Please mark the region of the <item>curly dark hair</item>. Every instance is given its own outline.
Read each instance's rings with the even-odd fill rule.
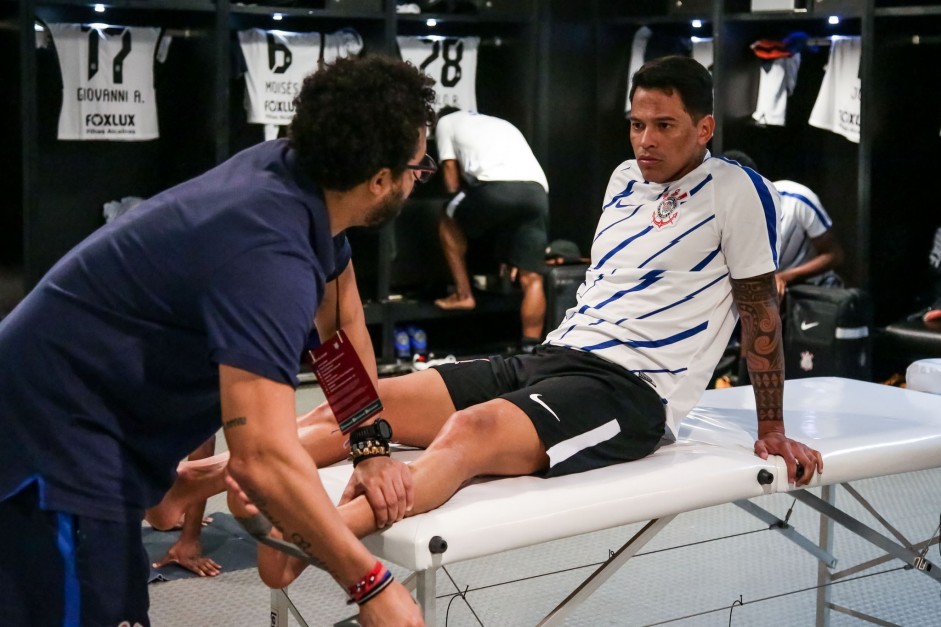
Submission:
[[[341,59],[306,77],[295,101],[295,115],[289,129],[290,146],[297,152],[299,162],[316,182],[328,189],[346,191],[364,181],[384,167],[389,167],[395,176],[401,175],[416,149],[420,127],[434,124],[434,81],[410,64],[380,56],[369,56],[362,58]]]
[[[696,122],[706,115],[713,113],[713,84],[711,75],[705,67],[693,59],[680,56],[667,56],[646,62],[633,76],[629,97],[631,101],[637,88],[662,90],[669,94],[676,90],[687,111]]]

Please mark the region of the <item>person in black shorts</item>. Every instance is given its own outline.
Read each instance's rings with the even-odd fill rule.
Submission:
[[[354,471],[338,510],[353,533],[361,537],[396,520],[401,506],[394,487],[380,476],[390,440],[427,449],[410,466],[414,496],[408,515],[425,512],[446,502],[465,482],[482,475],[555,477],[640,459],[676,437],[680,422],[700,399],[735,324],[737,311],[742,320],[742,343],[754,384],[758,429],[754,449],[757,456],[781,455],[790,481],[805,486],[824,466],[819,452],[786,436],[783,421],[784,362],[774,273],[779,200],[769,181],[725,160],[712,158],[706,147],[713,134],[711,75],[700,64],[686,57],[669,57],[648,62],[633,77],[630,139],[636,157],[616,167],[609,183],[584,285],[566,319],[532,353],[447,364],[378,382],[385,424],[370,426],[368,458],[363,464],[358,435],[351,437]],[[276,550],[261,548],[258,567],[269,584],[286,585],[299,573],[304,563]],[[342,435],[316,437],[317,447],[307,448],[320,465],[346,456]],[[322,432],[337,431],[328,407],[321,406],[310,419]]]
[[[521,132],[507,121],[492,116],[446,107],[439,111],[435,137],[445,188],[455,196],[447,203],[439,223],[440,242],[455,285],[455,292],[434,302],[437,307],[447,310],[473,309],[476,305],[466,265],[468,242],[491,245],[494,254],[501,264],[501,272],[514,281],[518,279],[523,295],[521,307],[522,347],[529,348],[541,341],[546,307],[542,276],[545,270],[549,203],[547,178]]]

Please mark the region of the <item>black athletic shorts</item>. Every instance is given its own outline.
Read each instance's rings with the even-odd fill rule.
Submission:
[[[128,521],[119,523],[40,509],[38,484],[34,483],[0,502],[0,606],[0,624],[15,626],[50,626],[63,627],[108,626],[147,627],[149,600],[147,585],[150,569],[141,539],[141,516],[130,516]]]
[[[446,211],[456,222],[469,240],[484,238],[493,242],[495,254],[498,260],[528,271],[545,273],[545,251],[548,244],[548,195],[539,183],[512,181],[493,181],[480,183],[458,194],[447,204]]]
[[[658,448],[666,433],[665,409],[661,399],[654,389],[620,366],[589,353],[569,348],[542,345],[532,353],[504,358],[500,356],[436,366],[458,410],[497,398],[507,399],[529,416],[550,458],[546,477],[576,473],[645,457]]]

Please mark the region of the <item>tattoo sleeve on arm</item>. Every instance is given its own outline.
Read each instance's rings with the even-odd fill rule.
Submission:
[[[780,318],[774,272],[756,277],[732,281],[733,295],[741,320],[742,349],[748,368],[754,390],[759,421],[783,420],[784,361]]]

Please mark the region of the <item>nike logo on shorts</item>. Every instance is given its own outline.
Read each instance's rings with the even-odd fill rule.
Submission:
[[[821,323],[817,322],[808,322],[802,321],[800,325],[800,330],[804,331],[808,330],[817,326]]]
[[[544,401],[539,398],[542,394],[530,394],[530,399],[540,405],[556,418],[557,421],[561,422],[557,415]]]

